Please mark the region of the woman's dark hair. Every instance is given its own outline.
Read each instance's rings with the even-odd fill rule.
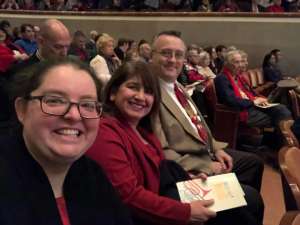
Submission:
[[[270,64],[270,60],[273,55],[274,54],[269,53],[267,54],[266,54],[263,60],[263,61],[262,67],[265,68],[263,67],[268,67],[272,64]]]
[[[105,113],[112,115],[116,115],[120,113],[116,106],[114,102],[110,100],[111,95],[117,93],[121,85],[128,80],[135,77],[141,80],[142,85],[143,85],[145,90],[153,95],[154,99],[153,105],[151,110],[148,115],[141,119],[139,126],[144,128],[148,130],[148,131],[152,131],[151,122],[157,114],[159,109],[160,99],[161,99],[160,90],[159,84],[157,76],[158,68],[151,64],[146,63],[141,61],[131,61],[125,63],[117,69],[110,80],[107,84],[104,90],[103,95],[103,109]]]
[[[83,63],[76,60],[70,59],[51,60],[43,61],[37,64],[33,65],[27,71],[25,67],[24,72],[14,76],[10,83],[10,91],[11,89],[10,95],[12,100],[14,100],[18,97],[24,97],[28,96],[41,85],[47,72],[57,67],[67,65],[71,66],[76,69],[85,71],[90,75],[93,80],[95,84],[99,101],[100,101],[101,89],[101,85],[94,71],[90,67]]]

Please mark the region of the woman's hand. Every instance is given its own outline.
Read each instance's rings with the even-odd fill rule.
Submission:
[[[202,200],[194,201],[190,203],[191,211],[191,216],[190,218],[191,224],[197,224],[207,221],[207,220],[216,216],[216,212],[213,211],[207,208],[207,207],[211,206],[214,202],[213,198],[209,200]]]
[[[260,106],[264,106],[268,105],[268,102],[266,98],[260,97],[256,97],[253,102],[254,102],[255,105]]]

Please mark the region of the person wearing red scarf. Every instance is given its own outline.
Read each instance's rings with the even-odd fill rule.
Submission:
[[[266,107],[269,105],[267,98],[261,96],[257,96],[251,88],[246,81],[241,75],[242,70],[244,61],[242,60],[241,51],[235,50],[227,53],[223,70],[221,74],[214,79],[217,94],[219,102],[231,107],[240,111],[240,122],[247,124],[248,126],[263,127],[277,126],[281,121],[291,119],[291,114],[289,110],[283,105],[278,104],[278,105],[270,107]]]

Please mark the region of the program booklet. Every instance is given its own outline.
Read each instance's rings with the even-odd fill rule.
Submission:
[[[229,173],[227,174],[217,175],[209,177],[203,183],[202,179],[196,179],[180,182],[177,183],[177,187],[181,201],[185,203],[189,203],[196,200],[205,200],[214,199],[214,204],[208,208],[216,212],[247,205],[244,196],[245,195],[234,173]]]

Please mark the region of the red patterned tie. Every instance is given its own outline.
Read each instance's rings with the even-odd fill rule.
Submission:
[[[196,127],[201,140],[206,144],[208,140],[208,135],[205,127],[199,118],[194,112],[188,101],[188,100],[181,90],[178,87],[176,83],[175,82],[174,87],[175,94],[178,100],[187,113],[193,123]]]

